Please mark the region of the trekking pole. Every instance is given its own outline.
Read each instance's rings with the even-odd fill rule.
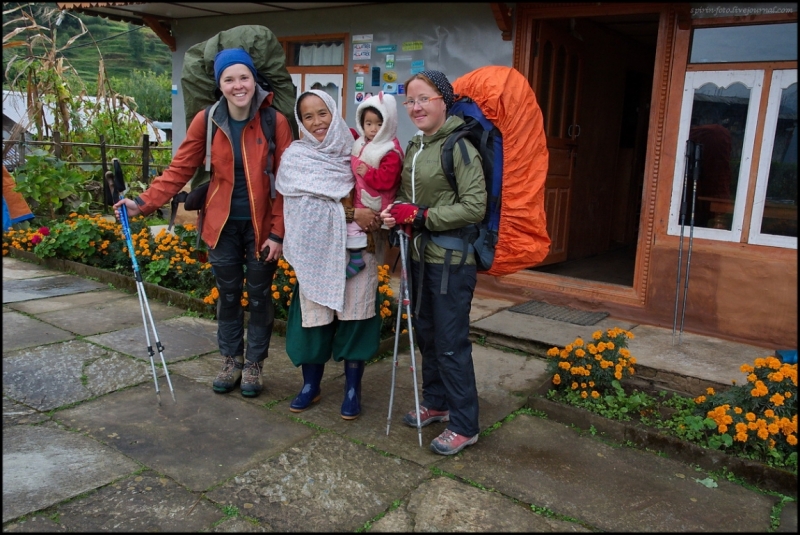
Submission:
[[[164,348],[159,338],[147,297],[136,257],[128,219],[127,208],[123,205],[119,210],[120,220],[132,263],[144,328],[147,346],[158,402],[161,406],[160,391],[154,361],[154,354],[147,323],[147,317],[149,317],[150,323],[172,397],[173,402],[177,403],[163,352]],[[116,192],[118,200],[124,199],[122,192],[125,188],[121,167],[118,158],[112,160],[114,171],[110,178],[107,174],[107,178],[112,194]]]
[[[677,321],[680,287],[680,282],[682,266],[682,261],[683,243],[686,212],[686,202],[688,178],[691,171],[691,163],[693,156],[693,150],[694,144],[691,140],[687,140],[685,151],[685,164],[683,184],[681,194],[680,214],[679,217],[681,229],[680,234],[678,262],[676,281],[675,299],[672,338],[672,345],[675,346],[675,334],[677,325]]]
[[[403,308],[402,297],[406,280],[401,275],[399,293],[402,299],[398,299],[397,308],[397,313],[395,333],[394,348],[392,367],[392,376],[386,432],[387,436],[389,435],[390,426],[391,424],[394,395],[396,379],[396,372],[398,364],[398,358],[399,342],[401,333],[400,329],[402,312]],[[402,234],[402,230],[398,226],[398,232]]]
[[[679,345],[681,341],[684,325],[686,302],[688,292],[690,267],[693,239],[693,234],[695,219],[695,210],[697,187],[700,171],[700,165],[703,145],[697,144],[694,146],[693,163],[693,186],[691,210],[690,225],[689,244],[687,254],[687,264],[683,297],[682,312],[681,322],[679,336]]]
[[[415,403],[415,407],[417,418],[417,427],[419,444],[422,448],[422,428],[420,418],[420,409],[416,371],[416,361],[413,334],[411,304],[409,294],[409,288],[410,284],[407,267],[407,241],[408,237],[401,227],[398,229],[401,269],[401,305],[406,308],[408,330],[411,355],[411,369],[413,381]],[[391,410],[391,398],[390,400],[390,412]],[[397,307],[401,310],[401,306]]]

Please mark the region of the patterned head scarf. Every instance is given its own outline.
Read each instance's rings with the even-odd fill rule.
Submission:
[[[433,70],[422,70],[419,74],[428,78],[438,90],[443,97],[446,106],[446,110],[449,111],[455,100],[453,88],[447,77],[442,72]]]

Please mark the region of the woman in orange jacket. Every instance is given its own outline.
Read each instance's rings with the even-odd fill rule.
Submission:
[[[204,204],[201,235],[209,249],[209,256],[220,295],[217,306],[218,344],[223,360],[222,369],[213,382],[213,391],[221,393],[231,392],[241,380],[241,394],[249,397],[256,396],[264,389],[261,374],[263,360],[267,357],[274,319],[270,287],[281,254],[284,233],[283,198],[279,192],[272,193],[271,176],[276,176],[282,153],[292,143],[292,132],[286,117],[276,113],[274,152],[271,169],[267,169],[269,140],[265,140],[260,121],[260,109],[271,105],[273,94],[260,88],[256,82],[256,71],[252,58],[243,49],[226,49],[217,54],[214,65],[216,82],[223,95],[221,105],[216,108],[212,120],[218,127],[212,141],[211,180]],[[190,181],[197,168],[204,164],[206,153],[206,130],[205,111],[200,111],[191,122],[186,135],[168,168],[136,199],[122,199],[114,205],[117,210],[124,205],[130,218],[140,214],[148,215],[166,203]],[[244,287],[245,267],[250,316],[245,361],[243,309],[240,303]]]

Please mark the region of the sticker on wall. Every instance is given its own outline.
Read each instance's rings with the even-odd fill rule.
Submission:
[[[376,47],[376,53],[394,53],[396,50],[396,45],[380,45]]]
[[[398,84],[394,83],[385,83],[383,86],[383,92],[386,94],[397,94],[397,88]]]
[[[176,95],[178,94],[178,89],[177,85],[173,84],[171,90],[171,94]]]
[[[373,87],[376,86],[380,86],[381,82],[380,81],[381,70],[380,67],[373,67],[372,70],[372,79],[371,84]]]
[[[394,54],[387,54],[386,57],[385,63],[385,67],[388,69],[394,68],[395,61],[394,60]]]
[[[353,64],[353,73],[356,74],[368,74],[370,69],[370,65],[367,63],[355,63],[357,64]]]
[[[352,42],[355,43],[371,43],[373,40],[373,34],[363,34],[359,35],[356,35],[352,36]]]
[[[353,60],[357,61],[362,60],[367,60],[371,59],[371,43],[357,43],[353,45]]]
[[[362,76],[357,76],[355,80],[355,90],[358,91],[363,91],[364,89],[364,77]]]
[[[402,44],[402,51],[415,51],[423,49],[423,41],[409,41]]]
[[[411,62],[411,66],[410,71],[412,75],[421,72],[425,69],[424,60],[416,60]]]
[[[405,88],[404,84],[397,84],[397,93],[400,94],[405,94]]]
[[[386,82],[396,82],[398,78],[397,73],[394,71],[386,71],[383,75],[383,80]]]
[[[355,94],[354,100],[356,104],[360,104],[365,99],[364,92],[357,91]]]
[[[412,56],[410,55],[396,55],[395,57],[395,61],[397,62],[401,62],[412,61]]]

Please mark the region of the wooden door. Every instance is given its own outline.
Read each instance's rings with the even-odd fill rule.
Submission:
[[[569,20],[538,21],[533,70],[533,86],[543,114],[549,158],[549,167],[545,185],[545,210],[547,218],[547,228],[551,241],[550,253],[538,266],[560,262],[567,260],[570,212],[570,196],[574,169],[579,147],[580,127],[578,120],[578,106],[581,65],[581,54],[580,41],[571,35]]]

